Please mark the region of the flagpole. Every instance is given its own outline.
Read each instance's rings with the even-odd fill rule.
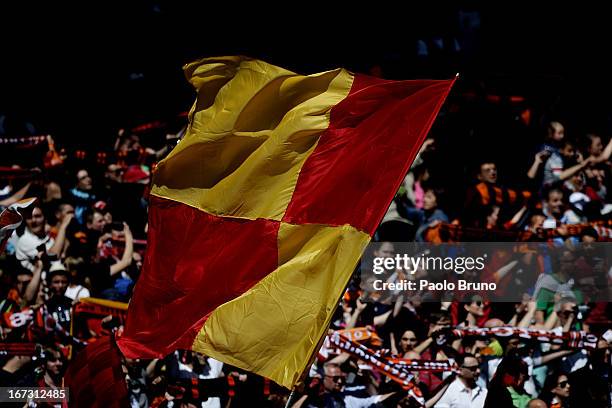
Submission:
[[[296,393],[295,392],[295,388],[293,388],[290,393],[286,404],[285,407],[286,408],[290,408],[290,407],[294,402],[295,397]]]

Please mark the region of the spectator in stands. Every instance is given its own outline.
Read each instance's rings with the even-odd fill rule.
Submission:
[[[122,238],[124,242],[123,254],[119,260],[112,256],[114,247],[118,242],[113,242],[113,233],[104,233],[98,240],[97,246],[98,250],[91,266],[91,273],[92,287],[96,289],[97,295],[112,300],[126,301],[129,297],[134,283],[133,278],[128,272],[128,268],[133,263],[133,237],[130,228],[125,222],[121,237],[118,233],[117,238]]]
[[[66,230],[72,218],[71,214],[66,215],[61,223],[56,237],[52,238],[47,231],[47,226],[45,221],[45,217],[40,207],[34,207],[31,213],[25,216],[25,220],[26,228],[20,231],[16,231],[13,235],[16,259],[20,261],[22,266],[30,270],[34,269],[33,261],[36,257],[39,251],[44,250],[50,255],[57,256],[61,254],[65,243]]]
[[[564,198],[564,191],[556,187],[551,187],[545,192],[542,212],[547,217],[543,224],[543,228],[555,228],[560,226],[563,224],[569,224],[571,220],[566,214],[566,204]]]
[[[572,298],[579,301],[582,301],[582,294],[577,290],[573,288],[574,280],[570,278],[574,276],[576,261],[576,257],[572,251],[563,249],[561,254],[553,257],[553,274],[540,274],[535,285],[534,294],[537,304],[536,320],[542,323],[553,311],[555,304],[554,299],[556,293],[563,298]]]
[[[548,376],[541,399],[547,402],[550,407],[559,408],[569,408],[569,399],[571,391],[571,386],[568,377],[563,373],[553,373]]]
[[[62,378],[65,366],[64,357],[60,350],[55,347],[47,347],[44,352],[44,376],[38,381],[38,386],[44,389],[56,389],[62,386]]]
[[[69,331],[71,318],[72,299],[65,296],[65,294],[69,284],[70,276],[64,265],[59,262],[55,262],[50,269],[47,275],[47,284],[50,290],[50,294],[51,296],[46,303],[47,313],[53,317],[54,321],[62,326],[64,330]]]
[[[458,323],[467,327],[477,327],[484,323],[486,319],[485,312],[485,303],[480,295],[472,295],[469,300],[463,303],[463,312],[466,318]]]
[[[533,399],[529,401],[527,405],[527,408],[548,408],[548,406],[543,400],[539,399]]]
[[[33,279],[33,272],[30,270],[19,266],[15,274],[14,288],[10,289],[7,295],[7,299],[14,301],[18,305],[22,305],[26,292],[27,288]]]
[[[353,408],[364,407],[369,407],[390,397],[394,393],[390,393],[383,395],[377,395],[366,398],[358,398],[344,393],[346,379],[346,375],[337,364],[329,363],[324,365],[323,370],[323,375],[321,392],[311,396],[305,395],[292,407],[324,408],[341,407]]]
[[[485,408],[506,408],[525,407],[532,398],[525,392],[524,387],[525,382],[529,377],[528,366],[514,349],[506,354],[496,371],[494,376],[489,385],[487,396],[484,405]]]
[[[64,218],[70,215],[74,216],[75,212],[74,208],[71,204],[64,202],[60,202],[57,206],[54,212],[55,218],[57,223],[51,227],[49,231],[50,236],[54,238],[57,237],[60,227],[64,220]]]
[[[551,150],[557,149],[565,137],[565,127],[561,122],[557,121],[552,121],[548,123],[547,131],[547,135],[546,140],[544,146],[545,150],[547,148]]]
[[[421,242],[425,241],[425,234],[428,228],[434,227],[442,222],[446,224],[449,220],[445,213],[439,208],[442,201],[443,193],[442,189],[426,186],[423,198],[423,205],[421,210],[415,209],[408,209],[409,218],[418,226],[416,231],[415,240]]]
[[[533,179],[537,179],[542,169],[542,165],[546,163],[549,158],[553,155],[558,156],[561,145],[565,137],[565,128],[562,123],[556,121],[552,121],[548,123],[545,142],[541,145],[534,157],[534,161],[527,174],[528,178]]]
[[[74,257],[82,257],[89,260],[96,256],[96,251],[99,249],[98,242],[100,238],[105,232],[109,232],[107,226],[109,226],[103,212],[96,208],[90,208],[84,213],[85,225],[85,230],[81,227],[70,236],[70,240],[71,246],[68,254]]]
[[[79,169],[76,174],[76,186],[69,191],[69,196],[73,203],[75,210],[75,216],[78,222],[83,226],[85,222],[85,211],[95,203],[96,197],[93,191],[93,184],[92,180],[87,169]]]
[[[65,293],[65,296],[71,299],[75,302],[77,302],[82,298],[90,297],[90,292],[88,288],[84,286],[84,276],[83,269],[85,264],[82,258],[76,258],[70,257],[65,260],[66,267],[70,274],[70,283]]]
[[[592,155],[584,159],[580,153],[576,151],[576,143],[566,139],[563,142],[559,151],[554,151],[547,160],[544,166],[543,186],[548,187],[559,181],[565,181],[573,175],[583,170],[595,162],[595,159]]]
[[[418,339],[415,333],[411,330],[406,330],[402,335],[399,340],[399,352],[403,355],[413,350],[418,343]]]
[[[460,371],[457,377],[450,385],[442,397],[435,406],[435,408],[483,408],[487,394],[487,390],[477,385],[476,381],[480,373],[480,368],[478,360],[471,354],[466,353],[458,356],[456,361]]]
[[[500,207],[497,213],[498,222],[503,223],[512,216],[521,205],[523,205],[530,195],[526,192],[519,192],[502,187],[498,183],[498,176],[496,163],[490,160],[481,160],[478,169],[477,178],[479,182],[475,186],[468,188],[462,216],[464,225],[473,227],[486,228],[487,217],[494,213],[494,206]]]

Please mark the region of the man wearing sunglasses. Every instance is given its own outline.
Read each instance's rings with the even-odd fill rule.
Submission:
[[[457,362],[459,366],[459,372],[457,377],[450,385],[442,397],[435,406],[435,408],[483,408],[486,397],[487,390],[477,385],[476,381],[480,373],[480,368],[478,360],[474,355],[467,353],[458,357]]]
[[[392,396],[394,393],[372,396],[365,398],[359,398],[348,394],[344,391],[346,379],[346,373],[343,372],[338,364],[332,363],[326,363],[323,370],[322,392],[319,396],[305,395],[291,408],[316,408],[364,408],[369,407]]]

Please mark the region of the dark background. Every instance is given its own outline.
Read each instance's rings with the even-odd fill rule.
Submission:
[[[473,1],[451,6],[436,2],[430,5],[398,5],[375,2],[332,7],[302,2],[277,5],[257,3],[217,5],[206,2],[191,3],[159,1],[99,2],[80,5],[22,3],[0,14],[2,33],[0,91],[0,134],[15,135],[50,133],[63,145],[94,146],[113,143],[118,128],[174,117],[189,108],[195,95],[183,76],[181,65],[201,56],[244,54],[306,74],[342,66],[356,72],[373,73],[391,79],[450,78],[458,71],[461,75],[444,110],[461,114],[442,114],[431,134],[449,140],[446,148],[465,162],[463,156],[500,155],[502,170],[529,161],[542,133],[543,122],[550,119],[564,120],[571,138],[593,130],[607,136],[612,129],[610,82],[612,62],[609,56],[611,35],[607,12],[576,4],[535,9],[533,4],[510,3],[494,9]],[[520,113],[529,108],[532,118],[528,125],[519,124]],[[509,145],[502,152],[490,150],[501,140]],[[428,55],[418,55],[419,43],[428,45]],[[523,102],[511,102],[510,96],[522,96]],[[436,40],[442,40],[442,48],[433,46]]]

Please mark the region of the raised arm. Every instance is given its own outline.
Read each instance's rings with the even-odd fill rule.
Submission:
[[[60,256],[63,250],[66,238],[66,231],[69,224],[75,215],[71,214],[67,214],[63,219],[61,223],[56,237],[53,245],[48,251],[48,253]]]
[[[597,157],[597,162],[607,161],[611,156],[612,154],[612,138],[611,138],[608,143],[606,147],[600,156]]]
[[[41,259],[42,253],[39,253],[34,263],[33,277],[26,288],[23,301],[25,303],[22,306],[30,305],[35,299],[38,293],[41,280],[41,276],[43,268],[43,263]]]
[[[595,158],[593,156],[589,156],[588,158],[573,166],[562,171],[559,176],[559,179],[563,181],[571,177],[575,174],[581,171],[590,165],[595,162]]]
[[[26,185],[16,192],[11,196],[5,199],[0,201],[0,207],[7,207],[16,202],[20,200],[24,197],[28,190],[31,185],[31,182],[28,182]]]
[[[542,150],[535,155],[533,163],[527,173],[527,177],[531,179],[535,179],[537,175],[538,171],[540,167],[546,160],[550,154],[550,152],[546,150]]]
[[[535,313],[537,309],[537,303],[533,300],[531,300],[528,305],[527,310],[527,311],[521,320],[518,324],[518,327],[522,327],[526,328],[530,326],[531,322],[535,315]]]
[[[558,351],[546,354],[540,357],[539,361],[534,365],[539,366],[544,365],[552,361],[563,357],[574,353],[576,351],[574,350],[560,350],[562,351]]]
[[[125,247],[124,252],[120,261],[110,266],[110,275],[113,276],[128,267],[132,263],[133,251],[133,237],[130,229],[128,225],[124,221],[124,225]]]
[[[363,302],[362,303],[360,299],[356,299],[356,306],[346,327],[347,329],[351,329],[354,328],[359,316],[363,310],[367,307],[367,303]]]

